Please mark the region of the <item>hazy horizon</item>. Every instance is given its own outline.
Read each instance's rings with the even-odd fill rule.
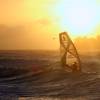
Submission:
[[[100,8],[100,4],[99,0],[93,0],[89,1],[85,0],[59,0],[43,0],[45,1],[40,0],[36,1],[37,0],[28,0],[30,1],[24,0],[3,0],[5,1],[0,0],[0,46],[0,50],[6,50],[25,49],[40,49],[47,50],[45,49],[52,50],[58,50],[59,48],[59,33],[64,31],[68,32],[73,41],[76,39],[74,38],[83,37],[87,37],[91,38],[91,37],[95,38],[96,36],[100,35],[100,13],[99,15]],[[98,42],[94,42],[97,43],[98,45]]]

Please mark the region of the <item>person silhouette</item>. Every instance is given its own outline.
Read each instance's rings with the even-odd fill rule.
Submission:
[[[76,62],[74,62],[72,66],[72,72],[78,72],[78,66]]]

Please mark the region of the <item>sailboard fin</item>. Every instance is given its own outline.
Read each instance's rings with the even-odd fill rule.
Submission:
[[[60,48],[61,59],[61,63],[62,67],[67,68],[65,69],[70,69],[70,71],[81,71],[81,64],[79,56],[76,48],[74,44],[68,35],[68,33],[67,32],[63,32],[59,34]]]

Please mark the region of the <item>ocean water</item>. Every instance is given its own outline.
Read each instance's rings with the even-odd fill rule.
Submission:
[[[0,51],[0,95],[0,99],[5,100],[17,100],[15,99],[24,100],[71,100],[100,100],[100,88],[99,90],[100,84],[100,54],[99,52],[95,52],[83,53],[83,52],[79,54],[81,59],[82,70],[83,72],[78,74],[72,73],[67,73],[60,65],[60,56],[59,51],[31,51],[33,50],[28,51],[24,50],[17,51],[11,50],[13,51],[10,50],[6,51]],[[46,69],[46,71],[45,72],[35,73],[40,69]]]

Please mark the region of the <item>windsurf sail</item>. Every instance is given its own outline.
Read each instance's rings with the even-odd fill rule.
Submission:
[[[61,65],[68,70],[73,71],[81,71],[81,66],[80,59],[78,53],[74,44],[68,35],[68,33],[67,32],[63,32],[59,34],[60,47],[61,61]]]

